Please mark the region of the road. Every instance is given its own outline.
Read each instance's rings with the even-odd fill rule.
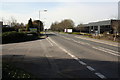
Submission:
[[[30,72],[35,75],[39,78],[99,78],[103,79],[108,78],[113,78],[115,79],[119,77],[119,60],[118,47],[111,42],[108,42],[108,45],[106,42],[102,43],[97,42],[96,40],[92,41],[87,39],[84,39],[80,36],[78,36],[70,34],[64,34],[49,32],[47,32],[48,37],[46,39],[42,39],[33,41],[18,43],[6,44],[2,46],[3,48],[3,58],[8,60],[9,61],[16,62],[17,67],[21,67],[27,71]],[[113,45],[113,46],[111,45],[112,43]]]

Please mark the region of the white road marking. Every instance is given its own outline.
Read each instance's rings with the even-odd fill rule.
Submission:
[[[89,45],[91,44],[80,41],[77,41],[73,39],[70,39],[73,41],[77,43],[79,43],[83,45]]]
[[[96,75],[103,79],[107,78],[106,77],[100,73],[95,73]]]
[[[99,47],[99,48],[107,50],[114,53],[119,53],[119,52],[108,49],[107,48]]]
[[[85,66],[91,71],[95,71],[95,69],[89,66],[87,66],[87,64],[82,61],[81,61],[75,56],[63,48],[61,47],[50,38],[48,37],[50,41],[56,45],[62,50],[69,55],[76,60],[81,64]],[[100,73],[95,73],[97,76],[103,79],[106,78],[105,76]]]
[[[92,48],[105,52],[109,53],[116,56],[120,56],[120,55],[109,51],[102,48],[102,49],[99,47],[95,47],[93,46]]]
[[[83,45],[89,45],[91,44],[80,41],[77,41],[73,39],[68,38],[64,36],[58,35],[68,40],[71,40],[77,43],[79,43]]]
[[[86,66],[87,64],[82,61],[79,61],[79,63]]]
[[[87,38],[78,36],[74,36],[77,38],[83,39],[95,42],[100,43],[101,43],[113,46],[118,47],[118,43],[114,44],[103,42],[99,40],[99,41],[92,39]]]
[[[51,45],[52,46],[53,46],[52,42],[49,41],[47,37],[46,39]]]
[[[72,40],[71,39],[64,36],[58,35],[68,40]]]
[[[95,69],[90,66],[87,66],[87,68],[91,71],[95,71]]]

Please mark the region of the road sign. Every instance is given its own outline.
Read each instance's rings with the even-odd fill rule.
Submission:
[[[37,32],[37,28],[29,28],[30,32]]]

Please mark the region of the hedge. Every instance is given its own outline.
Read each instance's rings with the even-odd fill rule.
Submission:
[[[2,41],[3,45],[5,43],[11,43],[18,42],[27,41],[35,39],[37,39],[38,36],[35,34],[31,35],[27,35],[27,33],[20,32],[16,32],[15,31],[11,32],[6,32],[2,33]]]

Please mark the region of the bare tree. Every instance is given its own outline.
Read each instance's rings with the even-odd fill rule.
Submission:
[[[112,26],[114,30],[114,36],[115,34],[114,39],[115,42],[116,40],[117,34],[119,34],[120,32],[120,20],[112,20]]]
[[[10,20],[11,22],[11,26],[13,27],[17,24],[17,20],[12,16]]]
[[[85,31],[84,25],[83,24],[79,24],[77,27],[77,28],[81,33],[84,29]]]

